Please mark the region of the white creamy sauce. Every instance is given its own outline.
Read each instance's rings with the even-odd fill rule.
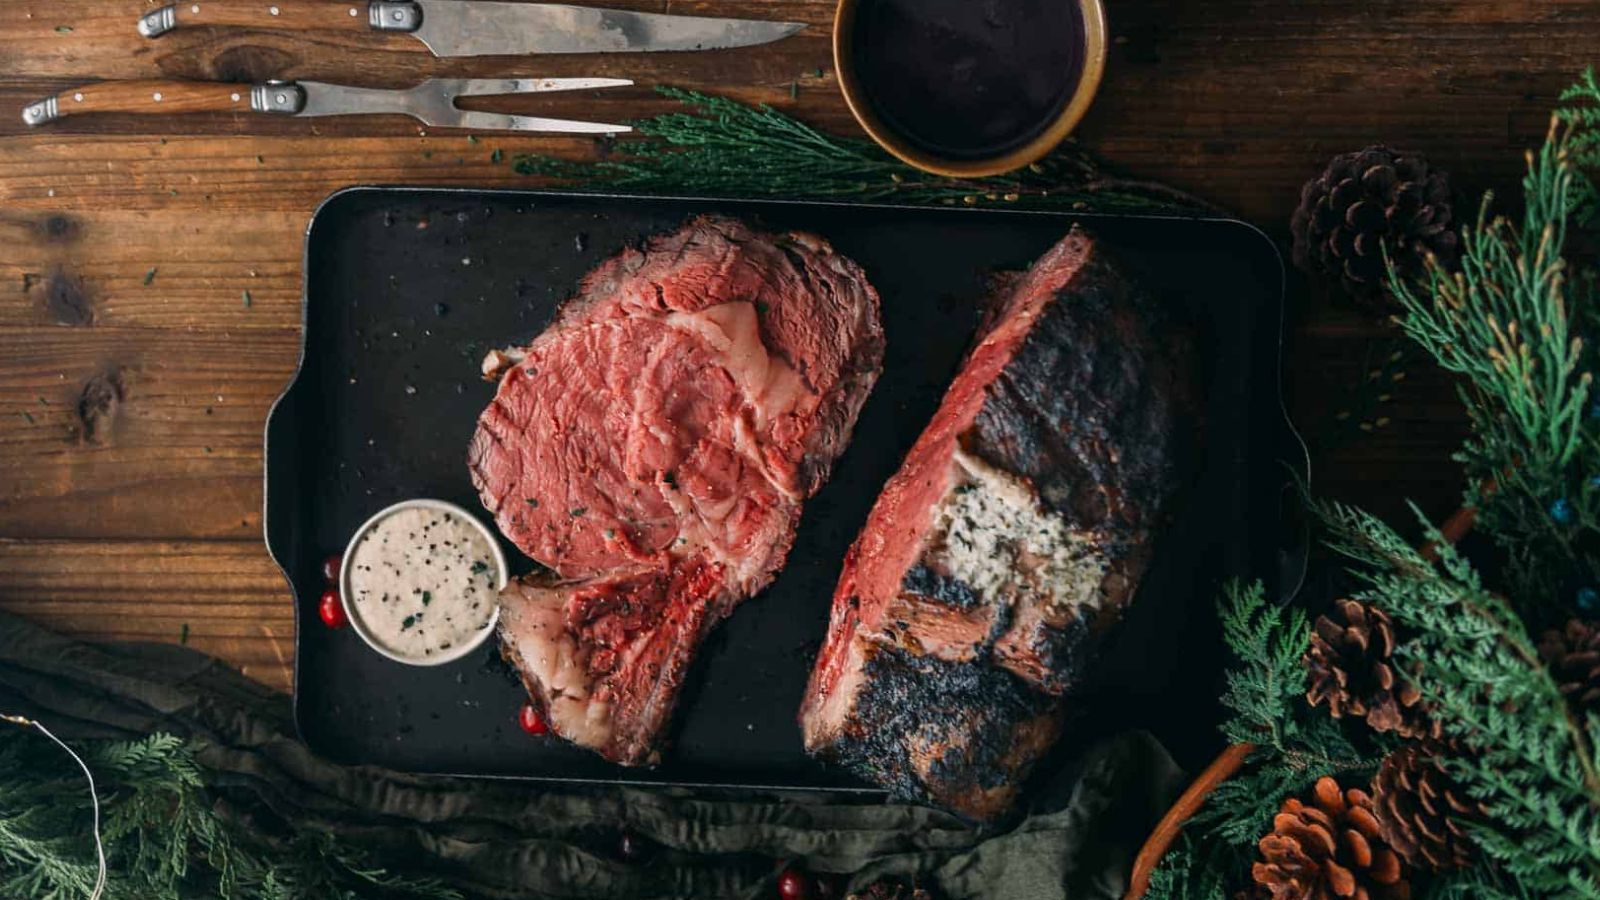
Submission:
[[[366,631],[387,649],[404,657],[420,659],[450,650],[486,628],[496,607],[498,573],[492,550],[475,524],[450,511],[410,506],[389,514],[368,530],[355,547],[348,563],[350,597]]]
[[[964,478],[940,501],[932,529],[928,561],[971,587],[979,596],[993,600],[1027,592],[1042,596],[1046,606],[1062,609],[1096,605],[1101,597],[1100,587],[1108,562],[1090,535],[1072,530],[1057,516],[1043,509],[1028,484],[958,451],[955,464]]]

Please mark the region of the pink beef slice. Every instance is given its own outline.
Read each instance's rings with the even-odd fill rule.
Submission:
[[[526,347],[493,355],[485,370],[499,378],[498,394],[482,415],[469,449],[469,467],[483,503],[508,539],[553,573],[512,584],[501,597],[500,642],[557,733],[624,765],[655,762],[685,672],[711,627],[772,580],[790,549],[803,504],[826,480],[881,369],[884,346],[877,295],[858,266],[812,234],[765,234],[735,220],[707,217],[613,257],[589,275],[549,328]]]
[[[934,416],[881,494],[847,557],[833,601],[830,627],[804,697],[800,718],[807,750],[842,764],[903,798],[931,802],[977,820],[997,819],[1010,808],[1030,770],[1061,734],[1066,696],[1132,598],[1150,559],[1152,544],[1178,494],[1195,435],[1188,336],[1147,296],[1132,288],[1090,236],[1075,229],[1019,278],[1010,279],[992,300],[977,340]]]

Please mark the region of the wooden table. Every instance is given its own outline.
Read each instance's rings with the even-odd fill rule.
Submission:
[[[395,86],[428,76],[609,75],[634,77],[641,86],[600,96],[521,98],[487,108],[616,121],[666,109],[649,86],[670,83],[768,103],[830,130],[855,132],[833,78],[829,46],[832,0],[613,0],[615,6],[802,20],[813,27],[782,44],[722,53],[436,61],[408,38],[201,30],[147,42],[133,32],[141,0],[0,0],[0,528],[0,606],[89,638],[177,640],[220,655],[264,683],[289,687],[292,622],[287,590],[262,545],[262,427],[266,411],[296,364],[302,234],[314,205],[334,189],[357,183],[530,187],[507,161],[520,152],[586,155],[593,147],[583,140],[434,133],[405,119],[282,120],[245,116],[73,119],[32,132],[17,117],[24,103],[96,79],[172,77],[248,81],[281,76]],[[1545,0],[1363,2],[1359,0],[1107,0],[1116,40],[1105,86],[1080,135],[1085,143],[1131,173],[1191,190],[1282,236],[1299,187],[1330,155],[1380,140],[1425,152],[1473,192],[1491,186],[1514,198],[1523,149],[1542,138],[1555,94],[1600,53],[1600,3]],[[1316,444],[1314,480],[1318,490],[1398,516],[1404,494],[1441,516],[1456,504],[1460,475],[1446,460],[1463,430],[1448,380],[1427,365],[1409,365],[1380,409],[1353,417],[1384,424],[1329,439],[1330,426],[1391,349],[1384,329],[1295,285],[1286,375],[1296,416]]]

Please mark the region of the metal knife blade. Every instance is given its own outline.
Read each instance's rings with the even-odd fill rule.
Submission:
[[[753,46],[778,40],[806,27],[799,23],[672,15],[544,3],[495,2],[491,0],[415,0],[422,11],[422,25],[413,33],[440,57],[566,53],[706,50]]]

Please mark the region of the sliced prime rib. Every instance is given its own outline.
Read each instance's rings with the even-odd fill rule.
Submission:
[[[1193,427],[1188,335],[1120,273],[1093,238],[1076,228],[1024,274],[1007,280],[990,301],[976,341],[933,418],[883,490],[844,563],[825,640],[800,710],[806,747],[909,799],[933,802],[974,819],[991,820],[1008,810],[1031,769],[1062,731],[1067,695],[1133,596],[1151,556],[1152,543],[1181,488]]]
[[[771,581],[790,549],[803,502],[825,482],[881,369],[883,347],[878,298],[859,267],[813,235],[761,233],[736,220],[706,217],[620,254],[592,271],[548,328],[526,347],[491,353],[484,374],[500,382],[469,447],[469,467],[482,501],[506,536],[552,574],[523,579],[503,592],[499,627],[502,649],[545,710],[552,730],[621,764],[654,762],[684,675],[711,626]]]

